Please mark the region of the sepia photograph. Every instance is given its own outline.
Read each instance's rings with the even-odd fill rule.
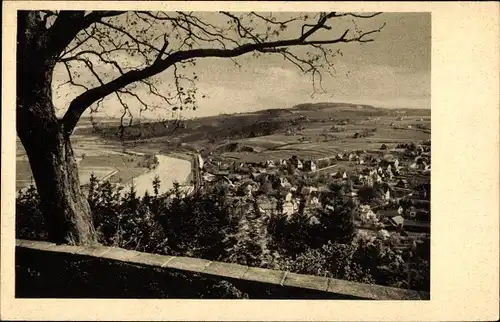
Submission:
[[[379,10],[374,6],[349,10],[315,6],[241,7],[234,5],[194,8],[178,5],[152,6],[71,5],[21,6],[11,11],[10,38],[16,52],[6,65],[12,69],[12,146],[12,190],[9,204],[2,188],[2,236],[12,217],[12,290],[15,300],[161,300],[199,300],[200,308],[211,300],[229,300],[226,308],[256,300],[304,300],[308,303],[351,303],[362,300],[431,304],[437,282],[447,282],[443,265],[434,266],[446,246],[450,255],[461,253],[435,240],[436,233],[454,243],[461,228],[452,226],[454,209],[443,210],[443,203],[460,205],[461,199],[442,199],[461,187],[446,181],[460,156],[453,143],[443,144],[442,131],[452,141],[455,128],[442,123],[446,111],[435,96],[450,93],[433,88],[443,72],[435,62],[437,42],[433,10]],[[431,207],[441,224],[431,226]],[[436,146],[435,156],[431,158],[431,136]],[[4,215],[4,207],[11,207],[12,216]],[[431,165],[440,173],[431,175]],[[8,153],[2,149],[2,162]]]
[[[320,299],[429,300],[430,284],[430,221],[431,129],[430,82],[431,17],[429,13],[281,12],[251,12],[52,11],[18,11],[17,58],[17,80],[16,239],[16,297],[83,298]]]

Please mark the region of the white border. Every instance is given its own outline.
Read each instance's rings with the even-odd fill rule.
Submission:
[[[2,66],[2,161],[1,300],[1,319],[76,320],[330,320],[352,321],[395,320],[404,321],[427,320],[497,320],[499,310],[498,248],[499,219],[499,136],[499,3],[459,2],[448,3],[384,2],[314,2],[310,3],[282,2],[113,2],[109,1],[55,2],[17,2],[3,2]],[[432,12],[433,43],[432,68],[432,138],[433,145],[432,166],[432,229],[431,302],[306,301],[234,301],[156,300],[13,300],[14,218],[15,154],[15,51],[16,9],[63,9],[84,9],[203,10],[324,11],[333,9],[339,11]]]

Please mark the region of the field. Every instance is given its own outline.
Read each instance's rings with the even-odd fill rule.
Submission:
[[[124,134],[120,137],[116,136],[118,124],[116,120],[98,119],[94,125],[86,118],[80,123],[72,137],[73,145],[76,157],[81,159],[80,164],[81,179],[84,183],[93,171],[100,178],[108,176],[112,182],[126,182],[148,170],[138,166],[139,156],[120,155],[122,149],[149,153],[162,154],[198,152],[206,156],[210,154],[225,159],[258,162],[269,160],[287,159],[294,155],[303,159],[314,159],[333,156],[338,153],[355,150],[380,151],[381,144],[386,144],[390,150],[399,142],[416,142],[430,139],[430,109],[386,109],[369,106],[338,103],[319,103],[317,104],[303,104],[287,109],[266,110],[245,114],[223,115],[179,121],[151,121],[134,124],[125,128]],[[20,143],[18,142],[17,188],[24,186],[30,182],[31,173]]]
[[[90,176],[92,173],[99,179],[108,179],[112,182],[116,182],[126,183],[135,177],[148,171],[148,169],[139,165],[139,163],[144,157],[133,155],[122,155],[119,151],[121,147],[116,144],[111,144],[92,136],[86,136],[76,135],[72,139],[75,154],[79,167],[79,178],[82,185],[88,183]],[[33,183],[32,172],[24,150],[20,141],[17,139],[16,182],[16,190],[22,189]]]
[[[315,159],[324,157],[333,156],[339,153],[356,150],[379,150],[382,144],[386,144],[389,148],[394,145],[401,142],[421,141],[430,139],[430,134],[415,128],[402,128],[392,127],[383,123],[387,119],[381,118],[382,124],[372,122],[369,124],[363,123],[344,126],[342,132],[334,132],[328,131],[334,124],[333,122],[317,123],[310,123],[307,128],[294,135],[288,136],[281,134],[275,134],[256,138],[235,140],[244,145],[251,145],[262,149],[259,153],[245,152],[238,151],[221,153],[223,157],[252,162],[258,162],[270,159],[282,159],[289,158],[293,155],[303,159],[311,158]],[[375,129],[377,130],[367,137],[353,138],[356,133],[361,133],[365,128]],[[418,120],[411,123],[419,124]]]

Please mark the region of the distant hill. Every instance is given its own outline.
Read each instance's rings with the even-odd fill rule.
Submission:
[[[319,103],[304,103],[296,105],[291,108],[294,110],[313,110],[336,109],[356,109],[371,110],[375,110],[380,109],[371,105],[357,104],[350,103],[334,102],[321,102]]]
[[[116,123],[100,119],[96,121],[97,126],[91,129],[81,129],[81,134],[85,131],[99,135],[108,139],[120,139],[134,141],[141,141],[154,139],[171,141],[173,139],[183,143],[189,143],[203,141],[214,143],[222,141],[229,141],[269,135],[275,133],[285,133],[285,130],[299,127],[303,124],[334,122],[342,120],[363,120],[380,117],[419,116],[430,117],[430,110],[420,109],[394,109],[380,108],[369,105],[333,102],[324,102],[320,103],[305,103],[296,105],[289,109],[271,109],[235,114],[227,114],[183,120],[157,121],[149,121],[125,126],[123,134]],[[228,146],[228,151],[248,150],[248,147],[236,146]]]
[[[431,112],[430,109],[406,108],[387,108],[364,104],[359,104],[340,102],[320,102],[318,103],[304,103],[293,106],[290,110],[305,111],[314,111],[312,110],[321,111],[329,110],[346,111],[350,110],[355,111],[355,110],[367,112],[368,111],[374,112],[375,111],[382,112],[388,114],[393,114],[395,113],[400,114],[415,115],[430,116]]]

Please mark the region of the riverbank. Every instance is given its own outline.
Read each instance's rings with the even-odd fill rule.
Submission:
[[[156,155],[158,159],[158,164],[156,168],[134,178],[131,183],[125,185],[125,193],[132,183],[135,188],[137,195],[142,197],[147,192],[151,195],[153,192],[153,182],[156,176],[160,179],[160,185],[159,194],[162,194],[172,189],[175,181],[181,184],[185,184],[192,172],[192,162],[187,160],[165,155]]]

